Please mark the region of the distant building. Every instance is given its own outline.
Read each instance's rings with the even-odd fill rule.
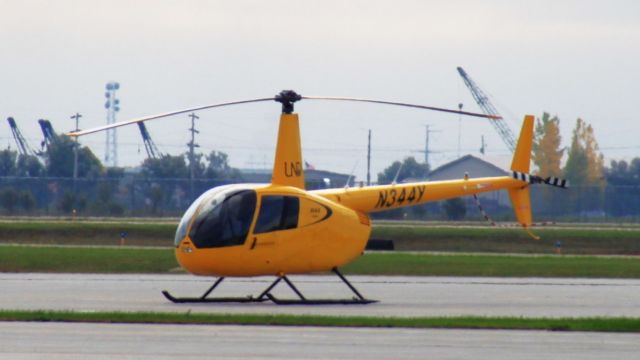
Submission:
[[[436,181],[462,179],[466,172],[471,178],[486,177],[492,177],[505,176],[510,173],[488,162],[471,155],[466,155],[439,167],[430,172],[428,181]],[[500,190],[479,195],[480,199],[492,200],[502,206],[510,206],[510,202],[508,194],[505,190]]]
[[[503,176],[508,175],[508,172],[488,162],[471,155],[466,155],[439,167],[430,172],[429,176],[429,180],[432,181],[460,179],[464,177],[465,173],[468,173],[470,178],[486,177]]]

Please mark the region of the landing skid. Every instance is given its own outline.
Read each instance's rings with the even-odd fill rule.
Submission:
[[[334,304],[339,305],[361,305],[373,303],[378,301],[364,298],[352,284],[339,272],[337,268],[331,269],[350,289],[356,295],[350,299],[307,299],[285,275],[280,276],[257,297],[250,296],[244,297],[235,297],[213,298],[208,297],[213,291],[224,279],[224,277],[218,278],[214,284],[200,297],[175,297],[165,290],[161,292],[168,300],[174,303],[246,303],[271,301],[278,305],[330,305]],[[298,299],[279,299],[270,293],[282,280],[297,294]]]

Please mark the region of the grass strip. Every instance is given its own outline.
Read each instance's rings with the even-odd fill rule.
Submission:
[[[382,225],[373,227],[371,238],[392,239],[397,250],[411,250],[461,252],[531,253],[544,254],[553,254],[559,241],[563,253],[570,254],[595,255],[640,255],[640,229],[636,228],[629,229],[617,228],[588,229],[572,228],[534,228],[532,232],[541,237],[541,241],[532,240],[530,236],[520,228],[497,228],[489,227],[467,228],[412,226],[398,226]]]
[[[637,258],[627,257],[569,256],[552,255],[548,256],[464,254],[393,253],[368,253],[342,268],[345,274],[352,275],[444,276],[526,277],[625,278],[640,278],[640,263]],[[175,272],[179,268],[172,248],[165,249],[116,247],[110,248],[86,247],[15,246],[0,246],[0,272],[44,272],[67,273],[165,273]]]
[[[0,222],[0,242],[6,242],[32,244],[60,244],[93,245],[116,245],[120,242],[121,234],[125,234],[127,243],[139,245],[172,246],[177,223],[149,223],[105,222],[61,221],[41,221],[35,220],[30,221]]]
[[[599,317],[593,318],[536,318],[514,317],[420,317],[408,318],[398,317],[320,316],[314,315],[228,314],[176,313],[144,312],[85,312],[63,311],[22,311],[0,310],[0,321],[69,322],[151,324],[187,324],[289,326],[355,327],[382,328],[417,328],[422,329],[433,328],[483,329],[577,331],[618,332],[640,332],[640,318],[626,318],[622,317],[610,318]]]
[[[565,277],[588,278],[640,278],[640,263],[637,258],[627,257],[571,256],[552,255],[536,256],[517,255],[453,254],[388,253],[369,253],[342,268],[346,274],[371,275],[400,275],[423,276],[472,276],[495,277]]]
[[[167,273],[179,267],[175,257],[173,248],[161,249],[116,247],[112,248],[32,246],[1,246],[0,251],[0,272],[44,272],[67,273]]]

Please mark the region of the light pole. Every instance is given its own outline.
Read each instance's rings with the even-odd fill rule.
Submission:
[[[120,86],[118,82],[110,82],[106,84],[106,90],[105,94],[106,100],[105,107],[107,110],[107,126],[116,122],[116,114],[120,109],[119,105],[120,101],[116,97],[116,92]],[[105,165],[113,167],[117,166],[117,140],[116,129],[114,128],[106,130],[105,160]]]
[[[188,115],[191,119],[191,127],[189,130],[191,133],[191,141],[187,144],[189,147],[189,151],[190,183],[190,200],[193,201],[194,199],[194,189],[195,167],[195,152],[194,154],[195,147],[199,147],[199,145],[195,143],[195,134],[200,132],[195,129],[195,120],[200,118],[194,113]]]

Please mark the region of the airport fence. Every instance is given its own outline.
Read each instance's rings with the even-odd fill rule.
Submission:
[[[195,198],[212,187],[232,183],[231,180],[196,179],[192,182],[188,179],[167,179],[128,177],[113,179],[106,178],[88,179],[56,178],[0,177],[0,213],[5,216],[30,215],[66,216],[74,213],[79,216],[167,216],[176,217],[181,215]],[[640,186],[591,186],[573,187],[567,190],[534,185],[531,189],[532,197],[532,207],[537,219],[577,221],[590,221],[636,219],[640,218]],[[447,215],[443,210],[442,202],[398,210],[376,214],[377,218],[407,218],[425,220],[446,219]],[[513,216],[508,200],[508,195],[504,193],[494,197],[481,198],[483,208],[497,219],[507,219]],[[466,198],[464,219],[478,219],[480,215],[472,198]]]

